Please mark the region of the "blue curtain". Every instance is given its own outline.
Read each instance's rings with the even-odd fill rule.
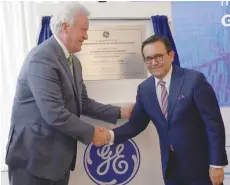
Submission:
[[[38,45],[42,43],[44,41],[52,36],[52,33],[50,27],[50,21],[51,17],[50,16],[46,16],[42,18],[42,24],[40,34],[39,33]]]
[[[155,34],[161,36],[167,37],[170,41],[172,46],[172,48],[175,53],[175,55],[173,63],[175,65],[180,66],[179,58],[178,55],[174,41],[172,36],[168,22],[168,18],[166,16],[162,16],[156,15],[158,16],[153,16],[151,17],[154,30]]]

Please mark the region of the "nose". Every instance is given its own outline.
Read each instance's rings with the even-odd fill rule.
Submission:
[[[152,59],[150,64],[153,65],[157,65],[159,63],[154,59]]]
[[[153,59],[152,59],[150,63],[146,64],[149,66],[147,67],[155,68],[158,64],[158,62]]]
[[[86,31],[84,35],[84,40],[88,40],[88,33]]]

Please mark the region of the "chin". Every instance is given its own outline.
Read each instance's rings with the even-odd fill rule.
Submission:
[[[79,47],[75,49],[77,49],[77,51],[81,51],[81,49],[83,48]]]
[[[78,48],[73,52],[76,53],[78,52],[81,51],[81,48]]]
[[[162,75],[161,73],[153,73],[153,77],[154,76],[159,79],[161,79]]]

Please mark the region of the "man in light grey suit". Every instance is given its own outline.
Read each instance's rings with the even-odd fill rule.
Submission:
[[[9,179],[11,184],[16,185],[67,185],[68,183],[70,170],[74,170],[76,157],[77,141],[87,144],[92,141],[98,145],[103,144],[106,137],[106,129],[93,126],[80,119],[80,115],[82,114],[108,122],[115,123],[119,117],[124,118],[129,118],[132,111],[132,106],[124,108],[100,104],[89,98],[82,77],[82,68],[78,59],[72,54],[81,51],[82,42],[88,38],[87,32],[88,28],[88,12],[83,6],[78,3],[72,3],[66,6],[51,19],[51,28],[54,35],[52,37],[30,51],[24,63],[18,78],[15,97],[13,105],[11,126],[7,148],[6,163],[9,167]]]

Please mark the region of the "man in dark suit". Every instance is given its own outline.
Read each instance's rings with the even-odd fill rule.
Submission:
[[[139,85],[137,93],[136,103],[133,112],[129,121],[123,125],[108,132],[107,136],[111,143],[117,144],[136,136],[146,128],[150,120],[153,122],[159,135],[163,175],[166,185],[219,185],[223,182],[224,176],[224,172],[223,167],[228,164],[225,148],[225,129],[216,97],[213,89],[202,73],[192,70],[178,67],[172,65],[174,55],[168,39],[154,35],[145,40],[142,45],[142,51],[145,62],[152,76]]]
[[[94,128],[94,126],[80,119],[80,115],[82,114],[116,124],[118,117],[129,118],[132,110],[132,106],[125,108],[100,104],[89,98],[82,77],[82,68],[78,59],[72,54],[81,51],[82,42],[88,38],[87,34],[88,26],[88,11],[81,5],[75,2],[64,6],[62,10],[52,17],[50,26],[54,35],[49,39],[33,49],[28,55],[24,63],[18,78],[15,97],[13,105],[11,127],[10,131],[6,157],[6,163],[9,167],[9,174],[10,184],[15,185],[67,185],[68,183],[70,170],[74,170],[76,157],[77,141],[87,144],[92,141],[99,144],[103,144],[106,136],[103,128]]]

